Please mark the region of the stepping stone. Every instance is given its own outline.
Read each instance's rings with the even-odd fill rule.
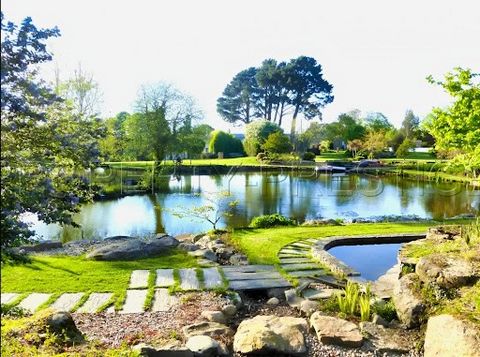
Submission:
[[[91,293],[86,302],[77,310],[77,312],[82,313],[93,313],[97,312],[97,310],[111,299],[113,295],[113,293]]]
[[[307,263],[312,263],[312,260],[308,258],[283,258],[279,260],[281,264],[290,264]]]
[[[306,253],[307,252],[294,249],[288,249],[288,248],[280,250],[280,254],[285,254],[296,255],[305,256]]]
[[[241,265],[235,266],[231,265],[233,266],[223,266],[222,268],[224,272],[230,271],[241,272],[250,272],[269,271],[276,271],[275,267],[272,265]]]
[[[150,272],[149,270],[134,270],[131,275],[130,280],[129,288],[132,289],[147,288],[148,286],[148,280]]]
[[[279,259],[283,259],[294,258],[298,259],[303,258],[307,258],[305,254],[300,255],[298,254],[285,254],[279,253],[278,256]],[[310,260],[311,262],[311,259]]]
[[[339,289],[319,289],[321,290],[313,289],[305,289],[303,293],[303,297],[312,300],[316,300],[327,299],[334,295],[338,293],[342,293],[343,291]]]
[[[233,290],[252,290],[267,289],[274,288],[291,287],[290,283],[284,279],[257,279],[255,280],[244,280],[230,281],[229,288]]]
[[[123,307],[120,313],[140,313],[144,312],[144,305],[148,290],[144,289],[145,290],[127,290],[125,302]]]
[[[180,278],[181,282],[180,287],[183,290],[199,290],[200,288],[200,283],[197,278],[195,269],[181,269],[179,270],[180,274]]]
[[[326,274],[327,273],[323,270],[321,269],[318,269],[314,270],[307,270],[293,271],[289,271],[288,274],[289,275],[296,278],[304,278],[308,277],[321,276]]]
[[[11,303],[12,302],[21,294],[15,293],[1,293],[0,297],[0,301],[2,305]]]
[[[275,279],[282,278],[281,274],[280,273],[276,271],[267,272],[263,272],[245,273],[241,272],[227,271],[229,272],[224,272],[227,279],[228,280],[244,280],[265,279]]]
[[[37,310],[39,306],[43,304],[50,298],[52,294],[38,293],[33,293],[29,295],[18,304],[18,307],[20,307],[33,313]]]
[[[168,287],[174,285],[173,269],[158,269],[160,270],[156,270],[156,281],[155,286],[158,287]]]
[[[203,269],[204,279],[204,284],[206,289],[212,289],[223,286],[223,282],[222,277],[219,272],[217,268],[205,268],[207,269]]]
[[[303,240],[303,242],[306,242],[314,244],[320,239],[308,238],[310,239]]]
[[[156,312],[157,311],[169,311],[171,308],[179,303],[179,299],[175,296],[174,295],[170,295],[168,289],[156,289],[154,295],[152,307],[152,311]]]
[[[283,269],[288,272],[289,271],[305,270],[309,270],[318,269],[319,267],[319,265],[310,262],[310,263],[289,264],[287,264],[281,265],[282,269]]]
[[[80,300],[84,295],[84,293],[65,293],[60,296],[50,307],[51,308],[58,311],[65,311],[70,312]]]
[[[312,277],[314,280],[314,281],[323,283],[323,284],[331,286],[337,288],[337,287],[344,288],[346,284],[345,283],[345,282],[339,280],[332,276],[326,275],[322,275],[324,276]]]
[[[297,243],[293,243],[287,246],[289,248],[297,249],[302,250],[310,250],[311,248],[311,246],[307,244],[296,242]]]

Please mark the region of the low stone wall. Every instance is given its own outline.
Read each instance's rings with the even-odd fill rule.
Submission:
[[[379,235],[357,236],[343,237],[345,236],[336,236],[318,240],[312,247],[311,252],[313,258],[324,264],[335,273],[344,275],[350,277],[358,276],[361,274],[356,271],[340,260],[328,253],[328,250],[336,246],[353,245],[378,244],[403,243],[425,238],[426,234],[397,234],[393,235]]]

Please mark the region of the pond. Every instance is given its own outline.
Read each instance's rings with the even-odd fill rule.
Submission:
[[[190,218],[179,218],[172,212],[209,204],[205,197],[215,192],[228,191],[238,202],[232,215],[221,219],[218,226],[246,227],[254,216],[276,213],[295,218],[300,222],[308,219],[325,218],[353,219],[389,215],[416,215],[423,218],[444,218],[466,213],[479,213],[480,203],[478,191],[472,191],[463,184],[426,182],[404,179],[394,176],[377,177],[365,175],[316,175],[310,172],[282,173],[249,172],[232,175],[202,175],[166,176],[156,186],[155,192],[140,192],[120,198],[97,201],[83,206],[80,213],[75,215],[75,221],[81,225],[81,229],[42,224],[33,216],[26,217],[39,237],[46,239],[58,239],[64,242],[84,238],[103,238],[116,235],[145,236],[163,232],[173,235],[203,232],[213,228],[208,222]]]
[[[401,243],[391,243],[389,244],[371,244],[359,245],[337,246],[328,250],[328,252],[361,274],[360,277],[367,280],[374,281],[384,274],[397,263],[397,254],[402,245]]]

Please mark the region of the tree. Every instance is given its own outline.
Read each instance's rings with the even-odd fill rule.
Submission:
[[[372,158],[377,154],[385,150],[388,144],[388,141],[383,131],[369,131],[366,136],[363,144],[363,148],[368,154],[368,158]]]
[[[223,92],[221,97],[217,101],[217,113],[226,121],[232,123],[242,122],[246,124],[250,123],[254,116],[254,112],[258,95],[258,87],[256,79],[257,69],[252,67],[246,70],[239,72],[226,87]]]
[[[125,152],[127,145],[127,139],[125,131],[125,123],[130,114],[126,112],[120,112],[114,117],[105,119],[104,123],[106,131],[104,139],[103,137],[99,142],[99,146],[101,155],[104,160],[115,161],[121,161],[124,157]]]
[[[390,123],[388,119],[384,114],[377,112],[373,112],[368,114],[365,120],[365,123],[368,131],[372,131],[377,132],[381,131],[386,132],[394,128],[394,126]]]
[[[231,134],[219,130],[215,130],[217,131],[212,132],[211,137],[209,144],[209,151],[213,153],[217,153],[222,152],[225,154],[233,154],[231,153],[239,154],[243,154],[243,146],[240,140]]]
[[[258,120],[247,125],[245,129],[245,135],[244,146],[246,153],[250,156],[255,156],[261,151],[261,147],[267,139],[270,134],[274,132],[281,131],[280,127],[276,124],[265,120]]]
[[[278,154],[287,153],[292,150],[292,146],[290,141],[288,137],[280,131],[277,131],[270,134],[265,142],[261,147],[265,152],[269,153]]]
[[[347,149],[351,152],[353,157],[356,157],[359,150],[360,151],[363,147],[363,143],[362,141],[358,139],[354,139],[354,140],[348,142],[347,145]]]
[[[410,150],[411,149],[415,147],[415,145],[410,139],[406,138],[401,144],[398,148],[395,153],[398,158],[403,158],[407,157]]]
[[[412,110],[407,110],[405,116],[404,120],[402,122],[401,131],[404,136],[405,137],[409,139],[416,138],[418,136],[420,120],[419,120],[418,116],[415,116]]]
[[[96,120],[85,120],[66,102],[62,102],[46,84],[38,78],[35,68],[38,64],[51,60],[51,55],[47,50],[45,41],[50,38],[59,36],[58,29],[37,29],[30,18],[26,18],[19,26],[5,21],[2,12],[1,19],[2,42],[1,47],[1,147],[1,178],[2,182],[1,199],[1,243],[2,253],[8,253],[4,249],[30,240],[33,233],[26,224],[22,222],[22,216],[27,213],[35,214],[42,222],[76,225],[72,216],[78,210],[81,203],[91,199],[93,194],[86,179],[76,172],[84,173],[97,159],[98,151],[97,142],[103,133],[101,123]]]

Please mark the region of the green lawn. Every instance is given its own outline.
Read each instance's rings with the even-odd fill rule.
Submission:
[[[141,259],[133,261],[118,261],[112,262],[87,260],[83,257],[63,257],[37,256],[32,258],[32,262],[28,264],[10,265],[3,266],[1,270],[1,291],[22,293],[27,292],[61,293],[66,292],[86,292],[90,291],[101,292],[114,292],[118,294],[127,289],[131,272],[136,269],[183,268],[197,266],[196,259],[179,250],[173,250],[168,254],[154,258]]]
[[[399,223],[355,224],[340,226],[302,227],[282,227],[266,229],[249,229],[235,230],[229,237],[231,243],[247,255],[250,262],[254,264],[278,264],[279,262],[277,255],[280,249],[285,245],[298,240],[309,238],[320,238],[330,236],[343,235],[348,236],[352,235],[373,234],[412,233],[419,233],[426,232],[428,228],[435,224],[422,222],[423,223]]]

